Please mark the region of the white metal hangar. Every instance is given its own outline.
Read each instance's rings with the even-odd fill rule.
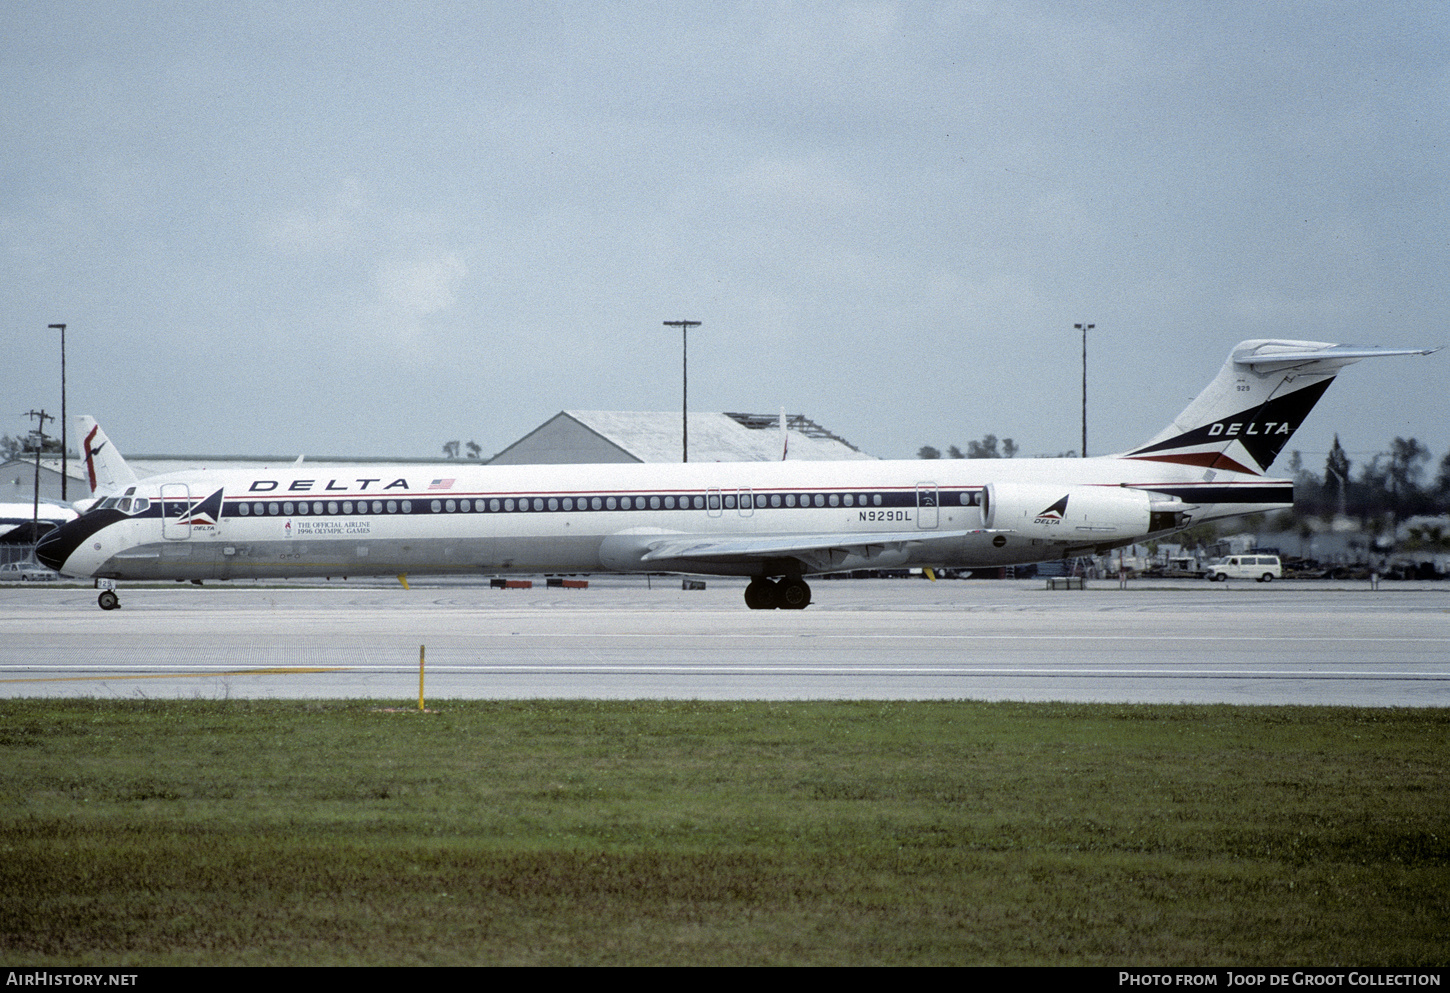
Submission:
[[[550,464],[665,463],[682,461],[680,412],[649,412],[565,410],[557,414],[489,460],[489,464]],[[779,414],[689,412],[689,461],[777,461],[784,457],[790,460],[864,460],[873,458],[803,415],[786,415],[786,434],[782,437]]]

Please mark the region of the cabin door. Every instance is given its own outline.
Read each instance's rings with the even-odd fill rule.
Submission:
[[[931,482],[917,483],[916,491],[917,499],[917,528],[922,529],[936,529],[939,521],[938,490],[936,484]]]
[[[170,540],[185,540],[191,536],[191,503],[188,484],[182,483],[166,483],[161,486],[160,493],[162,508],[162,526],[163,538]]]

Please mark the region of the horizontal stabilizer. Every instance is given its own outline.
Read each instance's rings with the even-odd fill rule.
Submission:
[[[1443,346],[1428,348],[1389,348],[1343,344],[1314,349],[1295,350],[1291,348],[1280,351],[1268,346],[1236,349],[1232,356],[1232,361],[1255,368],[1280,363],[1299,363],[1307,361],[1339,361],[1347,363],[1367,358],[1417,355],[1424,356],[1439,351]]]

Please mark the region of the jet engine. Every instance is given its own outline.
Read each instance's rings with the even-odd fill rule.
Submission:
[[[1050,484],[988,483],[983,506],[983,525],[989,529],[1014,531],[1031,538],[1073,544],[1119,544],[1150,534],[1176,530],[1188,525],[1190,506],[1175,498],[1138,489],[1118,486],[1054,486]]]

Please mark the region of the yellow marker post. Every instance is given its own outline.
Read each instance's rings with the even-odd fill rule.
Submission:
[[[929,580],[934,582],[937,580],[933,569],[929,567],[923,569],[925,575]]]
[[[425,646],[420,644],[419,679],[419,689],[418,708],[421,713],[425,708],[424,701],[424,678]]]
[[[407,582],[406,574],[398,574],[397,577],[402,586],[406,590],[411,590]]]

